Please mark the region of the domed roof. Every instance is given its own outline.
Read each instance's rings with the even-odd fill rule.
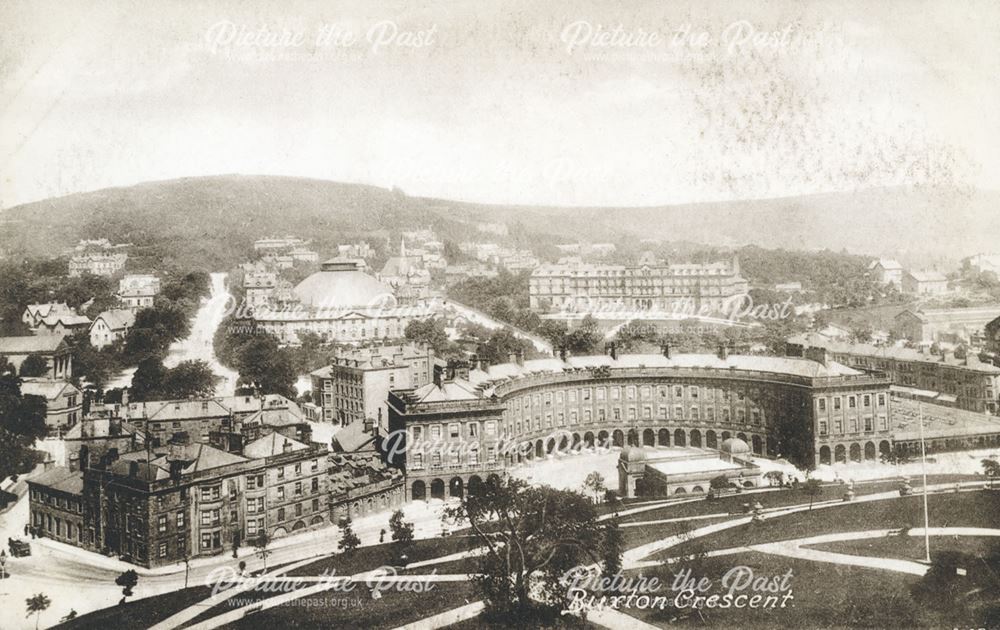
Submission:
[[[634,447],[630,446],[623,449],[620,456],[620,461],[631,462],[644,462],[646,459],[646,455],[645,450],[639,447]]]
[[[335,260],[323,264],[321,270],[305,278],[293,290],[294,295],[303,305],[331,310],[383,306],[394,303],[392,290],[372,276],[360,271],[357,265]]]
[[[737,455],[749,453],[751,450],[746,442],[738,438],[728,438],[721,443],[720,447],[720,451],[734,455]]]

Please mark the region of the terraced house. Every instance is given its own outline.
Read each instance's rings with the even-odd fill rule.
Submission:
[[[82,451],[79,472],[57,467],[30,482],[30,521],[44,533],[91,551],[116,554],[139,565],[150,567],[178,562],[195,557],[217,555],[246,544],[263,532],[275,537],[329,523],[327,447],[317,444],[307,444],[272,432],[248,444],[240,454],[177,438],[163,446],[119,455],[113,448],[95,463]],[[66,531],[50,530],[49,522],[71,522],[75,536]],[[53,509],[64,510],[63,504],[72,506],[68,514],[54,513]]]

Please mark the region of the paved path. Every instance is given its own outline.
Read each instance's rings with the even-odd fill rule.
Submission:
[[[480,600],[463,606],[440,613],[396,628],[395,630],[432,630],[452,625],[475,617],[483,611],[485,606]]]

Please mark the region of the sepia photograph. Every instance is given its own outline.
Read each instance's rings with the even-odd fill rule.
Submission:
[[[801,629],[1000,630],[1000,4],[992,0],[506,0],[0,0],[0,540],[0,630],[510,630]]]

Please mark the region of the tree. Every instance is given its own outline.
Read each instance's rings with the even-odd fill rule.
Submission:
[[[765,473],[764,478],[768,480],[769,484],[772,486],[781,486],[783,482],[784,478],[784,473],[780,471],[776,470],[772,470]]]
[[[295,383],[297,376],[289,353],[280,347],[276,338],[270,335],[256,335],[240,348],[237,353],[235,368],[240,375],[239,385],[256,385],[262,394],[278,394],[290,399],[295,399]]]
[[[132,377],[131,385],[129,389],[130,400],[138,402],[161,399],[165,397],[163,387],[167,377],[167,370],[158,356],[148,356],[140,361]]]
[[[414,527],[413,523],[404,521],[404,515],[402,510],[396,510],[392,515],[389,521],[389,525],[391,532],[391,539],[402,547],[406,547],[412,543],[414,538]]]
[[[122,588],[123,597],[120,603],[124,603],[126,598],[133,595],[133,590],[138,582],[138,573],[134,570],[130,569],[120,574],[115,581],[116,585],[121,586]]]
[[[564,344],[568,352],[574,355],[589,355],[599,350],[604,337],[600,332],[599,326],[596,320],[589,313],[582,321],[579,327],[571,331],[566,335]]]
[[[30,395],[22,396],[20,378],[14,374],[13,367],[0,356],[0,481],[10,476],[27,472],[35,465],[35,454],[32,448],[36,440],[43,438],[47,432],[45,421],[47,406],[44,397]]]
[[[1000,475],[1000,463],[992,459],[983,459],[981,463],[984,473],[989,480],[989,487],[993,488],[996,480]]]
[[[255,554],[263,561],[263,571],[267,572],[267,557],[273,553],[272,551],[268,549],[268,546],[271,541],[271,537],[265,530],[261,530],[253,541],[253,545],[255,550]]]
[[[585,489],[593,495],[593,499],[596,504],[607,490],[605,479],[598,471],[593,471],[588,474],[583,484]]]
[[[205,361],[197,360],[195,361],[182,361],[175,367],[168,370],[163,382],[163,394],[168,398],[211,397],[214,393],[218,378]]]
[[[511,354],[530,353],[533,349],[533,345],[528,341],[517,336],[505,327],[493,331],[485,342],[479,344],[477,352],[479,357],[488,364],[504,363],[508,361]]]
[[[358,548],[361,542],[357,535],[353,532],[351,516],[347,515],[340,523],[342,534],[338,546],[341,551],[345,553],[351,552]]]
[[[621,554],[621,540],[616,523],[599,524],[593,503],[581,493],[542,487],[532,487],[520,479],[490,477],[477,493],[466,493],[457,505],[446,508],[443,518],[457,523],[468,521],[477,539],[488,549],[481,558],[479,576],[473,579],[490,613],[522,619],[538,611],[531,597],[534,591],[544,606],[565,606],[567,593],[560,581],[565,572],[583,564],[602,563],[615,565]]]
[[[726,475],[719,475],[710,479],[710,489],[717,490],[721,490],[730,488],[730,481]]]
[[[48,371],[48,365],[45,359],[36,353],[32,353],[27,356],[20,366],[20,377],[37,377],[44,376]]]
[[[51,601],[46,595],[40,593],[26,599],[26,607],[27,613],[26,618],[31,616],[32,614],[36,615],[36,623],[35,628],[37,630],[39,621],[40,613],[49,608]]]
[[[803,492],[810,498],[809,508],[810,512],[813,506],[814,499],[822,493],[822,489],[819,479],[811,478],[806,480],[802,487]]]
[[[438,356],[442,356],[447,353],[451,343],[445,329],[445,320],[435,317],[421,320],[412,320],[405,328],[404,335],[407,340],[419,343],[423,343],[433,349]]]

